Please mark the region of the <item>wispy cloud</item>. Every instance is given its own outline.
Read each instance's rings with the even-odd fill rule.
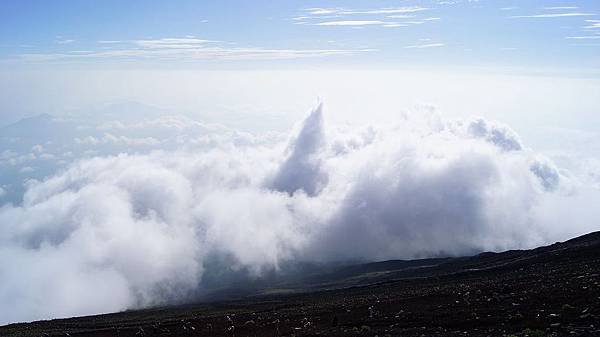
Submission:
[[[312,23],[303,22],[298,24],[305,24],[317,26],[348,26],[352,27],[371,26],[377,26],[389,28],[398,27],[407,27],[413,25],[418,25],[426,23],[426,21],[434,21],[440,18],[428,18],[421,21],[413,20],[415,21],[405,21],[399,22],[393,21],[371,20],[348,20],[328,21]]]
[[[313,25],[320,26],[371,26],[376,25],[386,27],[401,27],[406,26],[411,23],[404,24],[395,22],[389,22],[377,20],[342,20],[340,21],[329,21],[316,23]]]
[[[564,10],[573,9],[577,9],[580,7],[572,6],[555,6],[553,7],[545,7],[542,9],[551,10]]]
[[[406,49],[416,49],[433,48],[442,47],[446,45],[443,43],[428,43],[430,44],[411,45],[403,47]]]
[[[389,28],[398,27],[404,27],[414,25],[419,25],[431,21],[439,20],[441,18],[435,17],[430,17],[422,19],[418,19],[416,13],[430,10],[430,8],[419,6],[405,6],[403,7],[393,7],[362,9],[351,9],[339,7],[331,8],[315,7],[302,9],[302,13],[292,18],[295,25],[332,26],[358,27],[371,26],[376,26]],[[412,19],[409,21],[405,21],[400,19]]]
[[[337,13],[341,11],[343,11],[343,9],[339,8],[306,8],[304,11],[311,15],[324,15]]]
[[[355,26],[376,25],[381,25],[386,23],[382,21],[373,20],[367,21],[369,20],[344,20],[342,21],[330,21],[317,23],[314,25],[321,26]]]
[[[69,50],[57,53],[29,53],[19,55],[22,60],[33,62],[41,62],[65,60],[99,60],[103,59],[120,60],[135,59],[158,60],[187,60],[191,61],[210,60],[264,60],[287,59],[331,56],[340,55],[351,55],[364,52],[376,51],[372,49],[274,49],[258,47],[230,47],[230,43],[200,39],[192,37],[178,38],[145,39],[128,41],[98,41],[99,44],[114,43],[120,43],[122,48],[106,50],[76,51]]]
[[[585,20],[586,23],[588,23],[588,25],[583,27],[585,28],[583,29],[589,30],[600,29],[600,20]]]
[[[587,40],[594,39],[592,40],[599,39],[600,39],[600,35],[591,35],[589,36],[572,36],[566,37],[566,39],[581,40]]]
[[[382,26],[388,28],[401,27],[405,27],[410,25],[410,23],[387,23]]]
[[[417,15],[407,14],[401,14],[397,15],[390,15],[386,16],[387,18],[398,19],[402,19],[415,18],[416,16]]]
[[[360,10],[348,11],[340,13],[341,15],[348,14],[350,15],[355,14],[392,14],[413,13],[428,10],[429,8],[422,7],[418,6],[412,6],[408,7],[388,8],[369,10]]]
[[[202,45],[215,41],[199,39],[195,38],[163,38],[161,39],[154,39],[138,40],[132,41],[137,45],[144,48],[197,48]]]
[[[69,44],[75,42],[75,40],[73,39],[60,39],[56,40],[56,43],[59,44]]]
[[[330,15],[334,14],[339,15],[377,14],[392,14],[413,13],[428,10],[429,8],[418,6],[408,6],[404,7],[393,7],[385,8],[369,9],[361,10],[338,8],[307,8],[303,10],[308,14],[314,16],[319,15]]]
[[[569,17],[589,16],[593,16],[597,14],[593,13],[575,12],[574,12],[571,12],[567,13],[548,13],[542,14],[528,15],[524,15],[512,16],[509,18],[548,18]]]

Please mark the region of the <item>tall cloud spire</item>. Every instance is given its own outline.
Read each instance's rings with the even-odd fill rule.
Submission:
[[[318,104],[304,121],[298,136],[294,139],[290,145],[290,153],[288,157],[281,165],[272,183],[272,188],[279,191],[284,191],[292,194],[298,190],[302,190],[311,196],[316,195],[327,181],[327,176],[321,169],[321,160],[317,156],[325,141],[325,137],[323,117],[323,102],[319,100]]]

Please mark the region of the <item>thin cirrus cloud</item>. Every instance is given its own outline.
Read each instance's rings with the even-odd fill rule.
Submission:
[[[597,15],[594,13],[580,12],[570,12],[566,13],[546,13],[542,14],[526,15],[522,15],[512,16],[509,18],[549,18],[570,17],[588,16],[592,16]]]
[[[164,38],[160,39],[154,39],[136,40],[132,42],[140,47],[147,48],[196,48],[202,45],[204,45],[210,42],[215,42],[215,41],[193,38]]]
[[[417,6],[408,6],[406,7],[382,8],[375,9],[359,10],[339,8],[308,8],[304,9],[304,12],[309,15],[333,15],[331,14],[340,15],[346,15],[369,14],[392,14],[413,13],[428,10],[429,8]]]
[[[566,39],[581,40],[598,39],[600,39],[600,35],[592,35],[588,36],[572,36],[566,37]]]
[[[585,22],[589,25],[582,27],[587,30],[600,29],[600,20],[585,20]]]
[[[411,19],[416,17],[416,15],[410,14],[399,14],[397,15],[390,15],[386,16],[387,18],[400,19]]]
[[[76,41],[72,39],[60,39],[55,42],[58,44],[70,44]]]
[[[376,20],[344,20],[340,21],[332,21],[320,22],[313,25],[322,26],[359,26],[380,25],[384,26],[387,25],[394,24],[396,23]]]
[[[581,17],[595,16],[597,13],[585,12],[563,12],[566,10],[575,10],[579,8],[575,6],[555,6],[551,7],[543,7],[543,9],[549,12],[539,14],[510,16],[511,19],[545,19],[558,18]],[[568,40],[580,41],[595,40],[600,38],[600,35],[571,35],[564,38]],[[593,32],[596,28],[600,28],[600,20],[585,20],[586,23],[590,23],[592,24],[583,27],[584,31]],[[561,12],[554,12],[556,11],[563,11]]]
[[[564,39],[583,41],[600,39],[600,20],[585,20],[586,25],[581,28],[585,33],[583,34],[592,34],[590,35],[578,35],[568,36]]]
[[[427,44],[411,45],[403,47],[406,49],[419,49],[432,48],[436,48],[445,46],[445,44],[443,43],[429,43]]]
[[[54,53],[29,53],[19,55],[20,59],[32,62],[40,62],[62,60],[91,60],[108,59],[112,60],[129,59],[164,60],[189,60],[193,61],[210,60],[266,60],[289,59],[343,55],[351,55],[364,52],[375,51],[371,49],[275,49],[259,47],[231,47],[225,42],[200,39],[193,37],[179,38],[142,39],[129,41],[107,40],[98,41],[98,44],[105,45],[102,49],[83,51],[70,50]],[[105,46],[119,44],[119,48],[107,48]]]
[[[292,18],[296,25],[331,26],[359,27],[366,26],[374,26],[390,28],[395,27],[404,27],[414,25],[422,24],[429,21],[439,20],[439,18],[430,17],[420,20],[415,18],[417,13],[430,10],[430,8],[418,6],[406,6],[404,7],[394,7],[363,9],[333,8],[323,8],[319,7],[303,9],[301,14]],[[410,21],[398,21],[398,19],[413,19]],[[330,20],[336,18],[338,20]],[[392,21],[387,19],[393,19]]]
[[[544,7],[544,9],[549,10],[566,10],[573,9],[577,9],[580,7],[574,6],[554,6],[552,7]]]

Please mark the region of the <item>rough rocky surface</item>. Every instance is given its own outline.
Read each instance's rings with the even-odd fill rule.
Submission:
[[[287,285],[280,289],[264,289],[253,296],[231,301],[144,310],[94,316],[0,326],[0,336],[323,336],[596,336],[600,336],[600,231],[562,243],[530,250],[480,254],[472,257],[410,261],[393,261],[350,267],[311,277],[310,287],[301,290],[301,284]]]

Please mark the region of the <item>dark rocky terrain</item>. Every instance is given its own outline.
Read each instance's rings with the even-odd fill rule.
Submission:
[[[319,270],[301,279],[283,281],[248,291],[242,299],[201,304],[152,309],[94,316],[0,326],[0,336],[319,336],[579,336],[600,336],[600,231],[568,241],[531,250],[485,253],[470,257],[401,261],[391,261]]]

